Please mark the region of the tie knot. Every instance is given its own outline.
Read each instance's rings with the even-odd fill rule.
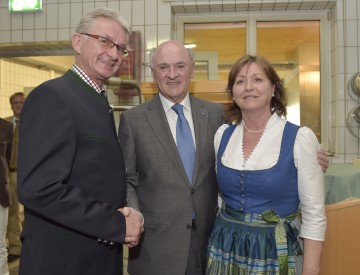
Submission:
[[[179,115],[179,114],[183,114],[183,107],[182,105],[177,103],[176,105],[175,103],[172,107],[173,110]]]

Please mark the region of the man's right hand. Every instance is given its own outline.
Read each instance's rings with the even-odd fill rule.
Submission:
[[[126,222],[126,229],[125,244],[129,247],[133,247],[137,245],[139,241],[141,234],[144,230],[144,219],[141,213],[130,207],[123,207],[125,208],[117,209],[125,216]]]

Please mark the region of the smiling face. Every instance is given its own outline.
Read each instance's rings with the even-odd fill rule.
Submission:
[[[189,84],[194,72],[194,63],[188,51],[183,45],[176,41],[167,41],[159,46],[154,53],[151,66],[153,78],[157,84],[160,93],[166,98],[173,102],[181,102],[187,95]]]
[[[123,55],[118,53],[116,47],[109,48],[105,47],[100,41],[92,37],[79,33],[75,33],[72,38],[72,44],[76,54],[76,59],[75,63],[96,83],[101,87],[109,77],[116,75],[123,60]],[[109,39],[118,45],[126,45],[127,41],[124,29],[115,21],[105,18],[98,17],[86,32],[95,35],[100,35]]]
[[[242,68],[236,76],[234,84],[232,90],[233,97],[235,102],[240,108],[243,114],[247,112],[251,112],[270,113],[270,105],[271,99],[274,93],[275,86],[270,80],[261,67],[255,62],[252,62],[247,64]]]

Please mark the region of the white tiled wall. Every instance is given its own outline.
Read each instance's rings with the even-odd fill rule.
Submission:
[[[0,117],[4,117],[12,115],[12,112],[10,107],[9,98],[13,93],[21,91],[24,92],[29,88],[35,87],[40,84],[46,80],[59,76],[53,72],[45,70],[38,69],[34,67],[28,66],[5,59],[0,59]]]
[[[30,13],[9,13],[7,4],[0,2],[0,43],[7,43],[68,41],[70,38],[81,16],[90,10],[96,7],[109,7],[119,10],[121,15],[129,21],[134,31],[140,31],[142,35],[142,55],[145,61],[141,63],[147,62],[149,49],[158,45],[158,41],[162,42],[171,38],[171,8],[170,3],[166,3],[161,0],[129,0],[111,1],[77,0],[48,0],[43,2],[43,8],[42,12]],[[2,58],[0,65],[0,117],[4,117],[11,114],[11,110],[8,101],[9,96],[15,92],[21,91],[28,86],[35,86],[50,78],[50,73],[43,70],[39,70],[35,68],[13,63]],[[147,68],[145,63],[141,68],[141,74],[144,80],[146,75],[151,75]],[[124,98],[120,103],[125,103],[130,99]],[[57,74],[51,74],[53,78]],[[35,72],[36,77],[32,76]]]
[[[331,45],[332,49],[331,61],[332,63],[332,97],[331,108],[332,116],[331,123],[332,128],[333,142],[332,146],[336,155],[332,162],[352,162],[353,158],[360,157],[360,143],[358,138],[351,135],[346,126],[346,118],[351,109],[360,104],[360,100],[355,101],[350,98],[347,89],[347,84],[350,78],[356,73],[360,72],[360,2],[356,0],[349,0],[345,1],[337,1],[337,6],[331,21],[332,39]]]
[[[105,6],[117,9],[131,23],[133,30],[140,31],[142,35],[142,80],[152,81],[150,70],[145,65],[148,61],[148,50],[162,42],[172,37],[172,30],[173,11],[189,12],[190,11],[201,12],[205,10],[209,12],[219,12],[224,14],[248,6],[251,10],[261,3],[264,9],[272,10],[285,9],[310,9],[327,8],[335,1],[287,0],[266,0],[261,1],[237,0],[202,0],[192,1],[186,0],[180,1],[172,0],[121,0],[115,1],[81,0],[45,0],[43,4],[43,11],[37,13],[9,14],[7,3],[0,1],[0,43],[62,41],[68,40],[80,17],[89,10],[95,7]],[[351,162],[353,157],[360,157],[360,142],[347,131],[345,123],[346,116],[352,107],[360,103],[351,100],[346,90],[347,82],[352,75],[360,71],[360,2],[356,0],[337,0],[330,20],[331,28],[331,59],[328,64],[331,68],[330,90],[331,95],[329,103],[331,116],[331,136],[329,145],[335,153],[334,162]],[[24,71],[21,78],[18,73],[15,81],[7,78],[7,73],[12,70],[17,73],[19,68],[8,68],[7,61],[1,61],[0,90],[0,116],[6,116],[10,111],[8,104],[8,96],[25,84],[20,83],[20,79],[25,78],[30,71]],[[35,85],[41,73],[29,78],[34,81],[25,85]],[[8,82],[4,82],[5,77]],[[205,6],[200,4],[209,4]]]

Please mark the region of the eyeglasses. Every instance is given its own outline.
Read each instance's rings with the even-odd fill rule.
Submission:
[[[86,35],[93,38],[97,39],[102,46],[107,49],[111,49],[115,46],[117,50],[117,52],[125,57],[127,56],[129,51],[128,51],[124,45],[119,45],[110,40],[110,39],[100,35],[96,35],[87,33],[81,33],[82,35]]]

